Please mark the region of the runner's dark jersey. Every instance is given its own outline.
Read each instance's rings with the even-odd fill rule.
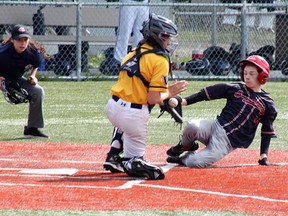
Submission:
[[[23,53],[19,54],[18,54],[14,48],[13,43],[9,43],[5,45],[0,45],[0,76],[2,76],[8,80],[14,81],[22,77],[25,72],[32,69],[32,68],[36,68],[39,67],[43,59],[43,55],[40,51],[33,48],[29,46],[27,48]]]
[[[230,84],[222,83],[206,87],[201,90],[204,100],[223,99],[227,99],[226,104],[221,113],[216,118],[226,131],[232,146],[236,148],[248,148],[251,144],[255,136],[258,124],[262,123],[261,132],[261,137],[276,137],[273,127],[273,122],[276,118],[277,114],[277,109],[272,98],[263,89],[261,93],[255,92],[247,87],[244,83],[234,83]]]

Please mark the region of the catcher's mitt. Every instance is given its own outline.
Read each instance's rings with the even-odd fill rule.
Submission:
[[[169,100],[170,98],[164,100],[164,105],[160,105],[160,116],[159,114],[158,118],[162,116],[165,111],[168,112],[175,121],[177,123],[183,124],[182,111],[182,98],[179,96],[175,96],[177,97],[174,97],[178,102],[177,106],[175,107],[174,108],[169,105]]]
[[[5,80],[2,80],[2,92],[6,101],[12,104],[26,103],[29,102],[30,98],[30,97],[25,89],[21,88],[19,84],[17,82],[13,82]]]

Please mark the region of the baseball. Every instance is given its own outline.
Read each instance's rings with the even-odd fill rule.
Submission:
[[[175,98],[170,98],[168,102],[169,106],[171,106],[173,108],[177,106],[178,104],[178,100]]]

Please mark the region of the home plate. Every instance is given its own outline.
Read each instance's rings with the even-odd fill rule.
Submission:
[[[60,169],[27,169],[19,171],[19,173],[33,174],[46,175],[72,175],[79,171],[77,170],[79,169],[69,168],[66,169],[64,168]]]

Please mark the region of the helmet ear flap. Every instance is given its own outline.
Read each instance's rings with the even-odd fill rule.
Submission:
[[[265,84],[267,82],[269,75],[267,72],[263,71],[261,72],[260,72],[258,76],[258,80],[260,83],[261,84]]]

